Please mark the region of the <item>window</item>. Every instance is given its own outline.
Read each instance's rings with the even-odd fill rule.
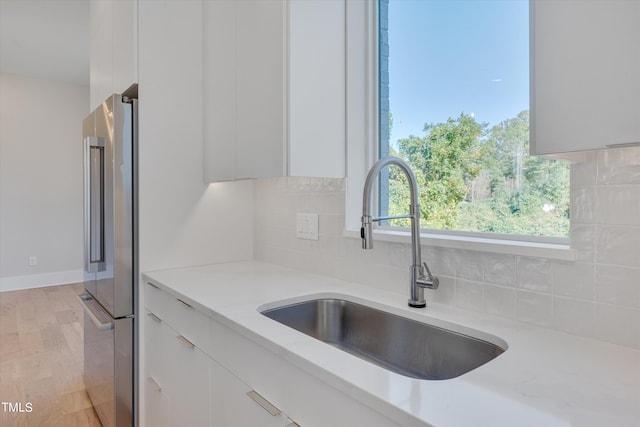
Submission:
[[[379,156],[397,155],[410,163],[420,184],[421,227],[428,229],[532,236],[569,237],[569,163],[529,156],[529,29],[528,0],[496,1],[378,0],[378,70]],[[409,206],[409,193],[405,178],[397,168],[390,168],[380,179],[379,204],[380,216],[404,214]],[[409,226],[406,220],[391,220],[386,226],[395,227]]]

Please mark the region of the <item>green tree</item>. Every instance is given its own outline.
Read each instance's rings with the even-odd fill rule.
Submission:
[[[391,149],[389,153],[408,160],[413,169],[419,184],[422,225],[429,228],[516,234],[556,236],[569,236],[569,163],[529,156],[529,111],[523,111],[515,117],[505,120],[487,131],[486,124],[479,123],[470,115],[461,114],[457,119],[449,118],[445,123],[425,124],[423,137],[411,136],[398,141],[398,153]],[[409,204],[409,195],[406,177],[396,168],[390,168],[389,173],[389,214],[394,215],[405,213]],[[470,197],[470,188],[479,189],[481,197]],[[408,226],[408,220],[399,220],[392,225]]]
[[[467,195],[467,181],[474,179],[481,171],[482,147],[481,141],[486,125],[478,123],[472,116],[462,113],[458,118],[450,118],[444,123],[424,125],[425,137],[411,136],[398,141],[399,155],[407,160],[413,168],[421,190],[420,198],[421,214],[425,227],[444,229],[456,228],[458,205]],[[406,210],[404,202],[408,202],[408,197],[406,181],[400,172],[391,170],[390,181],[394,182],[390,188],[390,198],[396,202],[402,202],[400,210]]]
[[[558,236],[567,236],[569,224],[569,162],[557,161],[528,155],[529,149],[529,111],[520,112],[517,117],[505,120],[490,129],[485,140],[485,155],[482,168],[487,171],[490,178],[491,199],[488,203],[491,208],[491,215],[485,215],[483,222],[477,219],[479,205],[461,206],[460,223],[465,229],[501,233]]]
[[[494,177],[503,177],[509,179],[518,179],[522,169],[522,159],[528,154],[529,148],[529,112],[525,110],[519,113],[517,117],[505,120],[498,125],[491,128],[486,140],[486,150],[489,155],[484,158],[483,166],[491,170]]]

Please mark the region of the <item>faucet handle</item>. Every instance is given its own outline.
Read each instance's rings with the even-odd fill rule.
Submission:
[[[433,278],[433,276],[426,262],[423,262],[423,266],[427,273],[426,277],[429,279]]]
[[[419,280],[419,286],[424,287],[431,289],[437,289],[439,285],[439,280],[437,276],[433,276],[429,268],[425,262],[423,262],[423,267],[424,269]],[[424,274],[424,270],[426,270],[426,275]]]

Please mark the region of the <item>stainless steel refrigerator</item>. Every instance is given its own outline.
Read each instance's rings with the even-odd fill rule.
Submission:
[[[104,427],[123,427],[134,425],[135,324],[137,292],[137,125],[137,86],[133,85],[123,95],[113,94],[83,121],[84,165],[84,285],[86,293],[80,296],[84,309],[84,380],[91,401]]]

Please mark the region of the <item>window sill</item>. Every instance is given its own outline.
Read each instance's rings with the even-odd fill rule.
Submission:
[[[526,241],[497,239],[440,234],[421,233],[421,244],[428,246],[504,254],[570,261],[576,261],[576,251],[566,244],[542,243]],[[410,233],[405,231],[379,230],[374,230],[374,241],[380,241],[410,244]],[[348,238],[355,238],[360,239],[360,231],[346,230],[342,234]]]

